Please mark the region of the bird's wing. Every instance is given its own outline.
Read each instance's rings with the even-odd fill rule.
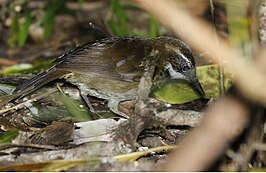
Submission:
[[[141,45],[137,42],[130,41],[126,39],[112,38],[113,39],[108,39],[92,44],[88,44],[78,47],[64,55],[56,60],[57,63],[56,68],[62,70],[67,70],[75,73],[86,74],[96,74],[109,79],[110,80],[122,80],[127,81],[134,80],[138,80],[143,72],[142,68],[140,65],[146,53]]]
[[[55,60],[55,65],[49,69],[37,75],[28,81],[18,86],[8,101],[19,97],[24,96],[30,93],[44,85],[64,75],[72,72],[81,74],[79,76],[90,74],[95,74],[100,77],[115,81],[117,80],[124,81],[138,81],[144,71],[140,65],[146,55],[147,50],[140,40],[131,37],[123,38],[114,37],[102,40],[92,44],[90,43],[84,45],[76,48],[68,52]]]

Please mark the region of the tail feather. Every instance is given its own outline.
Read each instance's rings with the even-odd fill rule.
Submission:
[[[24,83],[23,83],[16,88],[12,94],[1,98],[1,102],[0,105],[3,105],[4,103],[8,103],[8,102],[17,98],[25,96],[38,89],[44,85],[66,74],[71,72],[60,70],[55,69],[57,68],[50,68],[50,69],[35,76],[29,80]]]

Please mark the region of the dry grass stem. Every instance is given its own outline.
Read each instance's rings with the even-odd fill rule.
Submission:
[[[41,99],[46,97],[53,93],[54,93],[58,90],[56,89],[54,89],[48,92],[35,97],[23,102],[9,108],[3,109],[0,110],[0,115],[9,111],[22,108],[23,106],[24,108],[26,103],[30,103]]]

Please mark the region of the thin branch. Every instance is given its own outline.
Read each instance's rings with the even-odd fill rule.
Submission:
[[[30,99],[24,102],[18,104],[9,108],[4,109],[0,110],[0,115],[7,112],[11,110],[19,109],[20,108],[25,107],[26,102],[27,103],[30,103],[41,99],[44,98],[57,91],[57,89],[52,89],[52,90],[48,92],[32,98],[33,99]]]

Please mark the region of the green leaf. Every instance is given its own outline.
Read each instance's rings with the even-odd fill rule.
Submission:
[[[19,28],[18,15],[15,15],[12,19],[11,25],[10,28],[12,35],[9,37],[7,41],[8,45],[12,47],[16,46],[17,41],[19,36]]]
[[[124,36],[128,35],[127,21],[126,14],[124,8],[118,1],[119,0],[111,0],[110,3],[111,1],[111,6],[112,12],[114,12],[115,13],[117,18],[117,22],[112,21],[114,22],[112,23],[115,23],[116,26],[120,26],[116,29],[120,29],[119,30],[115,30],[116,33],[115,34],[119,36]]]
[[[63,99],[62,99],[64,104],[66,107],[66,108],[71,115],[77,118],[78,121],[84,121],[91,120],[91,118],[92,120],[91,113],[85,109],[79,107],[79,104],[75,103],[75,101],[73,100],[65,94],[59,86],[58,84],[57,87],[59,91],[60,92]]]
[[[0,143],[6,143],[11,142],[11,140],[18,136],[19,133],[18,130],[11,130],[4,132],[0,132]]]
[[[219,70],[217,65],[207,65],[203,66],[197,67],[197,75],[200,82],[201,83],[206,95],[205,94],[205,98],[209,98],[213,97],[216,98],[220,96]],[[225,89],[226,91],[231,87],[232,83],[232,82],[230,79],[230,74],[226,72],[224,72],[225,80],[224,78]]]
[[[158,33],[158,24],[155,18],[156,17],[151,16],[150,19],[150,24],[149,33],[149,37],[153,38],[156,37],[157,37]]]
[[[118,25],[111,19],[112,20],[109,20],[107,21],[108,25],[113,33],[115,34],[113,35],[120,36],[119,32],[120,34],[120,29]]]
[[[27,70],[33,69],[31,68],[33,67],[32,64],[16,64],[18,65],[14,65],[9,67],[3,68],[4,69],[0,70],[0,74],[2,75],[17,74]]]
[[[190,102],[197,99],[201,98],[198,94],[190,85],[190,84],[185,81],[181,80],[168,80],[164,82],[160,88],[156,87],[154,90],[153,95],[159,100],[173,104],[180,104]],[[219,91],[219,72],[217,66],[213,65],[205,65],[207,66],[203,66],[197,67],[197,75],[200,82],[205,92],[205,98],[218,97],[220,92]],[[228,77],[225,77],[225,85],[226,91],[231,85],[231,83]],[[227,76],[229,75],[224,75]]]
[[[20,47],[24,46],[25,43],[28,37],[29,32],[29,28],[32,22],[32,20],[31,16],[29,12],[27,12],[25,16],[25,23],[21,25],[23,26],[20,27],[19,34],[19,38],[18,42]]]
[[[45,16],[44,25],[43,23],[44,27],[44,31],[43,36],[44,39],[48,39],[52,32],[52,30],[54,23],[54,14],[49,11],[48,11]]]
[[[55,0],[51,2],[53,3],[49,3],[46,8],[45,14],[42,19],[41,22],[42,23],[44,27],[44,31],[43,35],[44,39],[49,39],[47,38],[51,35],[54,23],[55,14],[64,8],[65,0]]]

